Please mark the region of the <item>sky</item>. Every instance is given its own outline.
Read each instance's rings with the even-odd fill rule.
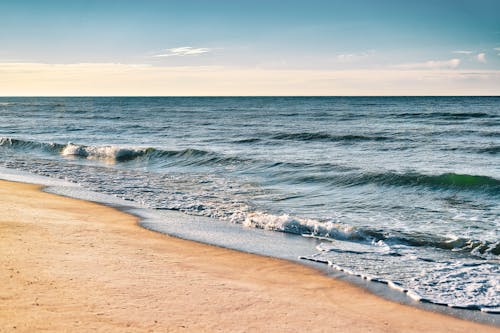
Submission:
[[[0,0],[0,95],[7,96],[110,96],[130,95],[134,96],[319,95],[500,95],[500,0],[422,0],[418,1],[390,0],[318,0],[298,1],[186,0],[180,1],[158,0],[65,0]]]

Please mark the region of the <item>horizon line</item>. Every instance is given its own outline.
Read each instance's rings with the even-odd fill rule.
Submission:
[[[307,97],[316,98],[323,97],[327,98],[336,97],[343,97],[341,98],[350,97],[500,97],[500,95],[448,95],[442,94],[444,95],[0,95],[0,98],[116,98],[120,97],[131,98],[247,98],[251,97],[258,98],[280,98],[284,97],[303,98],[309,98]]]

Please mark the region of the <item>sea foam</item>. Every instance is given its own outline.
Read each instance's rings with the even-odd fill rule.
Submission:
[[[61,155],[66,156],[75,156],[87,158],[92,159],[109,159],[119,161],[123,161],[133,159],[139,156],[145,155],[148,149],[140,148],[126,148],[115,146],[89,146],[77,145],[72,143],[68,143],[61,151]]]
[[[268,230],[280,231],[297,234],[312,235],[316,235],[322,237],[340,239],[358,239],[361,237],[356,229],[350,226],[332,222],[322,222],[317,220],[304,218],[293,217],[287,214],[279,215],[274,215],[262,212],[255,212],[247,214],[243,224],[248,227],[253,227]]]

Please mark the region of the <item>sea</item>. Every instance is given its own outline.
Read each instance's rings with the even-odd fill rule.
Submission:
[[[415,301],[498,314],[500,310],[500,97],[63,97],[1,97],[0,102],[0,174],[30,175],[64,183],[53,187],[54,192],[100,201],[111,202],[116,199],[143,217],[143,226],[160,232],[246,251],[317,264],[368,283],[384,285]]]

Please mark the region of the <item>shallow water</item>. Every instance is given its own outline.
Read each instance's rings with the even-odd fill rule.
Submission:
[[[326,97],[302,98],[0,98],[0,165],[78,183],[84,188],[130,200],[139,206],[156,210],[174,210],[243,225],[314,238],[310,252],[301,254],[307,259],[328,263],[334,268],[375,281],[380,281],[405,292],[414,299],[498,313],[500,305],[499,235],[500,217],[500,97],[414,97],[354,98]],[[280,243],[280,251],[296,253],[293,237]],[[265,247],[265,236],[254,247]],[[198,228],[187,222],[185,228]]]

